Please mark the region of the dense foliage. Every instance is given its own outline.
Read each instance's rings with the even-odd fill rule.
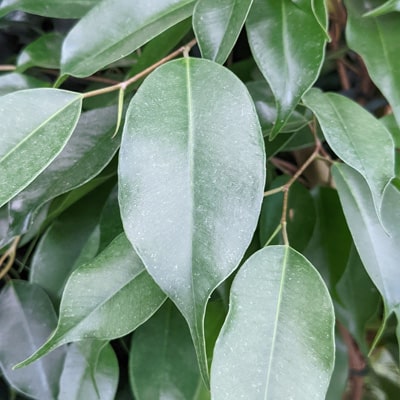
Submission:
[[[396,148],[400,141],[400,1],[394,0],[124,0],[4,0],[0,2],[0,399],[52,400],[129,399],[223,400],[396,399],[400,396],[399,352],[397,343],[400,335],[400,184]]]

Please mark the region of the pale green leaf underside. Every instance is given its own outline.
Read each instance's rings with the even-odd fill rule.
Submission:
[[[60,315],[57,328],[45,344],[26,360],[16,367],[21,367],[29,364],[46,354],[53,349],[65,343],[85,339],[93,339],[108,340],[123,336],[132,331],[149,318],[160,306],[165,300],[165,296],[146,271],[141,261],[132,248],[125,235],[121,234],[101,253],[92,261],[81,266],[73,272],[67,282],[60,305]],[[125,318],[120,318],[122,312]]]
[[[191,15],[194,4],[194,0],[157,0],[149,2],[145,0],[103,0],[98,6],[94,8],[77,23],[67,36],[63,44],[61,65],[62,73],[80,77],[89,76],[105,66],[133,52],[138,48],[165,30],[183,20]]]
[[[222,400],[241,399],[264,400],[287,399],[324,399],[334,365],[334,312],[330,296],[319,274],[304,256],[287,246],[269,246],[255,253],[241,268],[234,280],[231,290],[229,312],[216,344],[211,371],[211,391],[213,399]]]
[[[35,179],[61,151],[70,137],[77,123],[81,110],[81,101],[82,97],[80,94],[56,89],[32,89],[15,92],[0,97],[0,114],[2,118],[0,130],[0,180],[1,184],[0,199],[0,207],[8,201]]]
[[[376,209],[380,209],[384,190],[394,175],[394,143],[390,134],[382,123],[355,102],[343,96],[333,93],[323,93],[316,89],[311,89],[303,98],[304,103],[315,113],[328,143],[335,153],[346,163],[358,171],[367,181],[373,196]]]
[[[301,96],[310,88],[317,78],[324,58],[326,35],[325,31],[321,28],[321,23],[327,24],[325,2],[320,1],[313,10],[311,3],[298,5],[293,0],[254,0],[246,22],[246,28],[252,53],[257,64],[264,77],[268,82],[276,98],[277,116],[270,134],[272,140],[277,135],[300,100]]]
[[[207,380],[207,365],[204,344],[204,313],[209,296],[216,286],[236,268],[250,241],[256,226],[262,200],[265,175],[265,156],[262,135],[255,110],[245,86],[229,71],[219,65],[206,60],[186,58],[165,64],[147,78],[133,99],[128,109],[121,147],[119,168],[121,213],[125,231],[153,278],[178,307],[188,322],[198,354],[203,376]]]
[[[400,302],[400,294],[399,290],[400,272],[398,265],[400,254],[399,244],[400,236],[400,193],[390,184],[387,189],[382,204],[381,214],[385,229],[383,228],[375,210],[371,194],[367,184],[362,176],[355,170],[344,164],[338,164],[333,167],[332,171],[346,218],[361,260],[369,275],[381,294],[386,304],[386,308],[390,313]]]
[[[222,64],[226,61],[240,33],[252,4],[253,0],[222,0],[218,1],[212,0],[199,0],[196,4],[193,14],[193,28],[203,57]]]

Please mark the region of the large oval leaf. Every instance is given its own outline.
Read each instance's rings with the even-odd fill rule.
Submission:
[[[231,289],[230,308],[228,315],[216,344],[211,371],[211,391],[213,399],[219,400],[244,399],[260,400],[271,399],[324,399],[327,390],[334,364],[334,312],[329,294],[321,278],[315,269],[301,254],[286,246],[269,246],[255,253],[242,267],[235,278]]]
[[[86,340],[72,344],[68,347],[65,361],[60,381],[60,391],[57,400],[81,400],[85,399],[114,400],[118,384],[119,370],[118,360],[111,346],[108,342],[93,340]]]
[[[355,169],[366,179],[372,193],[377,210],[380,209],[383,194],[386,187],[394,175],[395,153],[394,143],[390,134],[382,123],[356,103],[345,97],[334,93],[323,93],[317,89],[312,89],[304,96],[303,101],[316,115],[328,143],[333,150],[342,160]]]
[[[81,101],[82,97],[80,94],[56,89],[32,89],[15,92],[0,97],[0,112],[2,116],[0,140],[0,180],[1,184],[0,197],[0,207],[22,190],[40,174],[61,151],[70,137],[77,123],[81,110]]]
[[[161,305],[165,300],[165,296],[147,272],[139,258],[133,250],[125,235],[121,234],[101,253],[92,261],[76,269],[72,274],[67,282],[60,305],[60,315],[57,328],[45,344],[26,360],[18,365],[20,367],[29,364],[55,348],[65,343],[85,339],[93,339],[108,340],[123,336],[132,331],[150,317]],[[120,318],[122,310],[125,318]]]
[[[369,275],[381,294],[386,304],[386,308],[390,313],[400,302],[400,292],[397,285],[400,280],[400,270],[397,263],[400,258],[400,249],[398,244],[400,239],[400,194],[392,185],[388,186],[383,200],[381,214],[387,233],[383,228],[375,210],[372,197],[367,184],[364,179],[358,172],[346,165],[338,164],[333,167],[332,171],[346,218],[360,257]]]
[[[95,5],[102,0],[26,0],[3,0],[0,5],[0,17],[11,11],[18,10],[49,17],[60,18],[80,18]]]
[[[89,76],[106,65],[131,53],[157,35],[191,15],[194,4],[194,0],[156,0],[149,3],[147,0],[103,0],[100,4],[88,13],[70,32],[65,39],[62,51],[62,74],[68,74],[80,77]],[[102,29],[98,30],[99,25]]]
[[[204,345],[203,320],[207,301],[213,289],[236,268],[250,241],[256,226],[262,200],[265,171],[265,158],[263,140],[254,106],[245,87],[231,72],[217,64],[205,60],[185,58],[165,64],[147,78],[129,106],[121,147],[119,168],[121,213],[125,231],[150,273],[159,285],[175,303],[188,321],[200,361],[203,377],[207,379],[207,366]]]
[[[133,337],[129,363],[130,379],[135,398],[139,400],[154,399],[168,399],[181,400],[194,399],[199,387],[202,383],[196,359],[196,355],[188,328],[184,319],[172,302],[167,302],[147,323],[138,328]]]
[[[0,364],[1,370],[10,385],[26,395],[36,399],[51,400],[57,398],[60,375],[63,367],[64,357],[64,351],[59,349],[36,363],[20,370],[12,370],[13,365],[30,354],[45,341],[47,337],[56,326],[57,317],[50,301],[45,292],[39,287],[24,281],[12,281],[10,285],[4,288],[0,295]]]
[[[112,138],[116,123],[117,115],[116,107],[108,107],[94,110],[83,113],[70,140],[62,151],[44,171],[10,202],[9,208],[13,231],[21,233],[28,229],[38,210],[42,205],[58,196],[84,184],[102,171],[118,150],[120,142],[118,137]]]
[[[293,0],[255,0],[246,21],[246,27],[251,49],[258,66],[269,84],[276,98],[277,112],[275,123],[270,133],[271,139],[275,137],[287,120],[302,96],[312,85],[317,78],[324,58],[326,34],[323,28],[327,25],[325,1],[318,1],[314,8],[311,1],[303,2],[301,7]]]
[[[253,0],[224,0],[220,1],[210,0],[199,0],[196,4],[193,15],[193,26],[202,56],[209,59],[222,64],[226,61],[240,33],[252,4]]]
[[[400,69],[400,57],[398,57],[400,50],[400,43],[397,39],[400,35],[400,25],[399,14],[395,13],[376,17],[364,17],[363,14],[372,8],[383,4],[381,0],[351,0],[346,2],[346,6],[348,14],[348,21],[346,25],[346,37],[348,46],[359,54],[367,66],[368,72],[374,82],[388,100],[396,117],[398,124],[400,124],[400,77],[398,72]],[[364,39],[368,36],[368,40]]]

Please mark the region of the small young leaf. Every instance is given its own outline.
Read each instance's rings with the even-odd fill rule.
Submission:
[[[214,61],[221,64],[225,62],[233,48],[247,17],[248,13],[254,0],[224,0],[220,1],[210,0],[199,0],[196,4],[193,14],[193,28],[203,57]]]
[[[362,176],[355,170],[344,164],[336,164],[332,170],[333,175],[347,221],[360,257],[369,275],[381,294],[385,302],[385,308],[388,314],[400,303],[400,293],[398,289],[398,283],[400,279],[400,270],[397,265],[400,258],[400,250],[398,245],[400,238],[400,213],[400,193],[390,184],[387,189],[382,204],[382,219],[387,232],[383,228],[375,210],[372,197],[367,184]]]
[[[111,346],[108,342],[93,340],[84,340],[68,346],[66,357],[60,380],[60,390],[57,400],[81,400],[85,399],[114,400],[118,384],[119,370],[118,360]]]
[[[251,49],[258,66],[269,84],[276,98],[277,114],[275,122],[270,134],[271,140],[275,137],[285,124],[287,120],[304,93],[310,88],[317,78],[324,58],[326,35],[321,26],[322,21],[327,26],[325,2],[319,1],[315,10],[311,6],[311,2],[308,1],[300,7],[291,0],[255,0],[246,21],[246,27]]]
[[[211,373],[211,389],[212,397],[219,400],[244,399],[323,399],[326,393],[334,365],[334,311],[328,291],[317,271],[301,254],[286,246],[270,246],[260,250],[248,259],[236,276],[231,288],[230,309],[215,347]]]
[[[1,184],[0,199],[0,207],[8,201],[35,179],[51,162],[61,151],[69,139],[75,127],[81,112],[81,101],[82,97],[80,94],[56,89],[33,89],[14,92],[0,97],[0,113],[2,117],[0,139],[0,180]]]
[[[108,340],[123,336],[132,331],[149,318],[161,305],[165,300],[165,296],[146,271],[141,261],[130,245],[124,234],[121,234],[101,253],[92,261],[83,265],[74,271],[67,282],[60,305],[60,315],[57,328],[44,345],[26,360],[18,364],[17,368],[28,365],[57,347],[65,343],[85,339],[91,339]]]
[[[155,71],[146,79],[129,106],[121,145],[119,171],[121,213],[125,231],[151,275],[168,296],[173,300],[188,322],[198,355],[203,378],[207,380],[208,372],[204,341],[204,314],[210,294],[237,266],[250,242],[256,226],[263,195],[265,172],[265,157],[263,139],[254,106],[245,87],[230,71],[215,63],[202,59],[186,58],[167,63]]]
[[[9,383],[20,392],[35,399],[52,400],[58,397],[59,379],[63,366],[65,350],[59,349],[36,363],[20,370],[12,370],[13,365],[33,352],[37,347],[41,345],[56,326],[57,318],[52,305],[46,294],[39,286],[31,284],[25,281],[13,281],[4,288],[0,294],[0,365],[2,373]]]
[[[304,103],[315,113],[328,143],[335,153],[346,163],[358,171],[367,181],[374,198],[375,207],[379,211],[384,191],[394,174],[394,143],[390,134],[382,123],[355,102],[343,96],[333,93],[323,93],[317,89],[311,89],[303,98]]]
[[[140,400],[166,398],[177,400],[193,399],[201,381],[200,373],[198,367],[195,350],[191,339],[190,332],[184,319],[172,302],[167,302],[147,323],[137,329],[132,340],[129,363],[130,379],[134,394],[136,399]]]
[[[98,6],[94,8],[74,26],[65,39],[62,51],[62,74],[67,74],[79,77],[83,77],[91,75],[106,65],[131,53],[150,40],[170,27],[190,16],[194,5],[194,0],[154,0],[150,3],[146,0],[103,0]],[[98,30],[99,25],[102,29]]]
[[[56,18],[80,18],[95,5],[102,0],[3,0],[0,5],[0,17],[12,11],[19,10],[34,14]]]

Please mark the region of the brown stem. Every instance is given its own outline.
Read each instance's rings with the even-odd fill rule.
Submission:
[[[0,279],[2,279],[9,271],[14,263],[16,255],[16,251],[20,237],[21,236],[17,236],[13,241],[10,246],[6,251],[0,258],[0,268],[7,259],[7,261],[3,269],[0,270]]]
[[[188,53],[192,47],[196,44],[196,39],[190,40],[190,42],[171,53],[167,56],[147,68],[129,79],[123,82],[110,86],[104,88],[91,91],[83,94],[83,98],[87,98],[111,92],[118,90],[124,90],[130,85],[144,77],[153,71],[158,67],[163,64],[182,54]]]
[[[0,65],[0,72],[5,72],[14,71],[16,70],[16,66],[12,65]]]

